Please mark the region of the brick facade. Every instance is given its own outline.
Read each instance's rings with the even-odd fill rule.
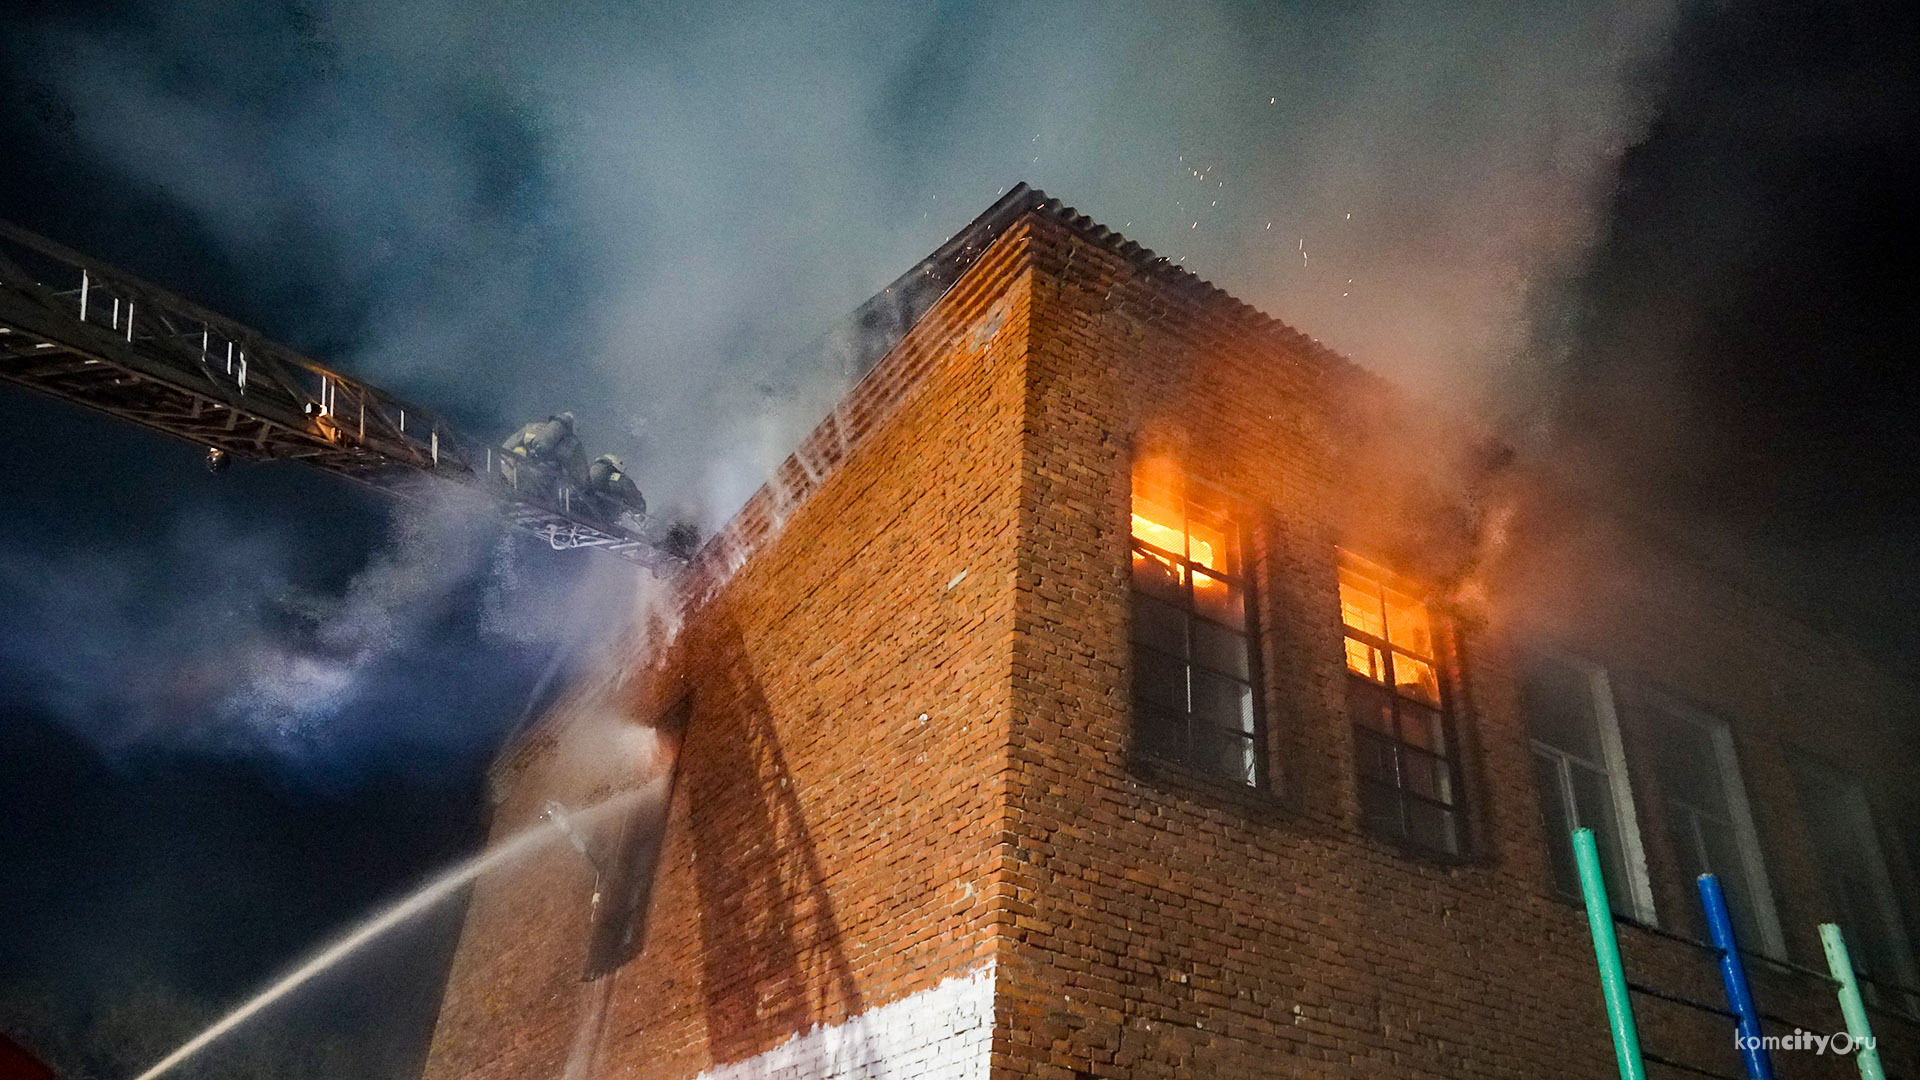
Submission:
[[[1518,650],[1550,644],[1613,670],[1659,922],[1687,933],[1691,897],[1666,844],[1639,687],[1705,704],[1732,725],[1792,962],[1820,967],[1812,925],[1830,915],[1786,772],[1788,754],[1807,751],[1865,776],[1883,824],[1920,821],[1902,777],[1917,775],[1912,694],[1844,647],[1667,553],[1548,498],[1522,468],[1487,476],[1480,450],[1342,359],[1039,196],[1018,192],[970,230],[964,270],[686,574],[678,635],[567,702],[499,765],[498,835],[533,824],[547,799],[592,800],[569,745],[609,716],[644,724],[685,701],[688,719],[642,953],[604,979],[582,982],[592,872],[570,852],[553,852],[477,886],[428,1066],[428,1077],[1166,1077],[1615,1075],[1582,911],[1553,892],[1516,679]],[[1128,502],[1134,466],[1160,460],[1232,497],[1247,518],[1258,657],[1262,784],[1236,786],[1137,752],[1130,709]],[[1466,853],[1445,861],[1414,855],[1361,831],[1335,571],[1342,546],[1434,584],[1442,613],[1465,808]],[[1713,968],[1680,943],[1628,928],[1629,967],[1647,981],[1717,1002]],[[1730,1029],[1643,1001],[1648,1046],[1734,1073]],[[1807,977],[1781,967],[1755,975],[1763,1005],[1821,1032],[1841,1027],[1830,993]],[[1493,504],[1520,506],[1504,547],[1479,542],[1472,526]],[[1803,1054],[1775,1060],[1790,1076],[1849,1076],[1852,1064]],[[1879,1024],[1890,1066],[1913,1070],[1912,1028]],[[1898,879],[1913,882],[1898,843],[1886,843]]]

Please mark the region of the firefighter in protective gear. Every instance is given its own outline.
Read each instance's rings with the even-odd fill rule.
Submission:
[[[645,514],[646,504],[641,492],[627,472],[623,462],[616,456],[609,454],[597,458],[589,468],[589,489],[606,502],[622,510],[640,514]]]
[[[630,514],[636,519],[644,519],[647,506],[638,487],[628,475],[623,463],[618,457],[608,454],[597,458],[589,468],[589,491],[595,508],[607,519],[617,521]]]
[[[570,412],[561,412],[545,419],[527,424],[502,444],[503,474],[516,489],[532,492],[550,492],[557,501],[568,503],[572,494],[586,489],[589,479],[584,449],[574,430],[574,418]]]

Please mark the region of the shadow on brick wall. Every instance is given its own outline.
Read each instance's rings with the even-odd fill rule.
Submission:
[[[803,806],[803,795],[790,772],[772,721],[772,708],[758,680],[744,639],[732,622],[719,622],[700,661],[700,685],[689,729],[680,783],[688,790],[710,1052],[716,1065],[761,1053],[793,1034],[863,1011]]]

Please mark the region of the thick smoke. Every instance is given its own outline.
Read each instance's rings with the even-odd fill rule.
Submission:
[[[859,373],[807,346],[1020,179],[1034,184],[1424,395],[1466,404],[1495,382],[1524,382],[1529,307],[1584,255],[1622,149],[1641,132],[1643,78],[1661,62],[1674,0],[1596,0],[1500,9],[1426,4],[724,4],[151,0],[116,6],[47,8],[8,25],[0,50],[42,120],[39,137],[143,200],[98,210],[125,233],[164,227],[217,251],[231,294],[184,292],[497,440],[526,419],[571,408],[591,451],[623,453],[654,507],[722,523]],[[653,593],[635,569],[603,557],[547,558],[464,506],[396,509],[390,538],[357,572],[315,582],[302,568],[317,541],[282,521],[190,505],[143,551],[45,546],[0,551],[0,670],[18,692],[107,750],[161,746],[234,751],[339,780],[342,759],[407,758],[395,746],[474,747],[474,711],[568,679]],[[56,221],[29,222],[138,273],[150,268],[93,238],[61,234]],[[625,755],[582,735],[577,757],[588,763]],[[586,734],[631,737],[622,715]]]
[[[343,362],[496,424],[566,406],[581,414],[591,440],[632,453],[650,488],[722,521],[805,429],[844,372],[788,371],[785,359],[1020,178],[1029,180],[1420,391],[1461,394],[1462,376],[1500,370],[1524,343],[1526,300],[1582,250],[1619,154],[1642,126],[1636,88],[1663,45],[1671,4],[1631,0],[1475,12],[1410,3],[1335,10],[1144,4],[978,6],[726,4],[693,13],[634,5],[404,4],[229,5],[204,1],[151,6],[138,26],[46,28],[37,40],[63,57],[51,77],[88,152],[176,199],[275,295],[296,299],[311,336],[330,340],[354,326]]]
[[[858,374],[804,347],[1018,179],[1027,179],[1423,393],[1464,402],[1523,368],[1527,305],[1580,257],[1621,151],[1642,125],[1637,87],[1662,50],[1671,4],[1630,0],[1475,13],[1410,3],[1346,9],[1152,5],[725,5],[707,8],[489,3],[241,5],[194,0],[140,5],[114,19],[43,20],[10,44],[62,105],[76,150],[183,212],[252,283],[238,303],[268,316],[269,329],[370,379],[427,401],[486,438],[561,407],[578,413],[590,449],[623,451],[655,506],[721,523]],[[235,561],[212,593],[134,602],[149,582],[133,561],[94,559],[22,570],[12,585],[43,613],[94,610],[80,635],[106,671],[158,650],[164,678],[100,680],[52,655],[20,658],[64,694],[112,696],[116,739],[165,729],[140,717],[168,710],[295,754],[393,658],[432,635],[434,614],[493,561],[491,534],[455,510],[402,514],[393,543],[341,592],[291,593],[262,569],[297,557],[295,539],[220,522],[184,521],[173,539]],[[565,653],[577,610],[494,576],[489,597],[499,625]]]
[[[530,668],[578,664],[590,653],[604,627],[622,625],[635,598],[633,574],[622,564],[556,568],[470,500],[447,498],[396,510],[387,542],[346,582],[331,589],[301,580],[299,540],[262,527],[244,529],[205,513],[190,513],[148,552],[61,556],[11,550],[0,562],[0,596],[13,618],[0,657],[15,692],[37,702],[111,753],[163,743],[219,754],[270,754],[300,771],[320,774],[399,742],[442,754],[458,752],[498,724],[475,717],[501,711],[487,701],[539,677]]]
[[[740,4],[690,16],[628,7],[335,3],[307,7],[164,3],[118,25],[48,24],[31,33],[84,152],[175,201],[257,280],[297,344],[346,342],[335,359],[363,375],[427,398],[481,429],[568,406],[593,442],[627,452],[655,502],[723,521],[856,374],[801,347],[1020,177],[1034,182],[1420,390],[1466,399],[1486,374],[1513,370],[1529,298],[1581,253],[1619,151],[1638,128],[1635,81],[1659,50],[1667,5],[1624,3],[1473,15],[1402,4],[1340,14],[1130,5],[949,11],[855,4],[808,11]],[[258,568],[289,557],[286,540],[264,532],[192,541],[236,563],[217,591],[164,604],[141,640],[184,643],[164,688],[43,666],[68,693],[122,695],[114,715],[149,713],[186,687],[209,698],[203,725],[249,716],[281,747],[300,745],[373,669],[431,627],[433,613],[488,557],[464,511],[402,517],[394,543],[339,595],[289,596]],[[35,569],[47,610],[124,609],[139,568],[113,562]],[[208,604],[273,613],[207,648]],[[98,631],[87,639],[108,669],[150,646]],[[538,621],[540,603],[519,595],[503,626]]]

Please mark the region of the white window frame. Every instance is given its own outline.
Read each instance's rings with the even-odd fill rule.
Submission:
[[[1649,688],[1646,692],[1670,719],[1690,724],[1706,732],[1713,747],[1735,834],[1749,881],[1739,883],[1752,899],[1755,918],[1759,925],[1762,942],[1747,944],[1754,951],[1779,960],[1786,957],[1785,944],[1761,847],[1729,722],[1659,691]],[[1670,802],[1678,802],[1696,815],[1702,812],[1677,792],[1663,790],[1662,796]]]
[[[1553,759],[1558,781],[1558,795],[1568,822],[1580,821],[1569,773],[1573,762],[1606,775],[1615,815],[1633,910],[1623,913],[1644,924],[1657,926],[1656,911],[1611,684],[1605,667],[1555,650],[1536,651],[1534,659],[1559,664],[1586,675],[1597,724],[1604,761],[1592,762],[1565,749],[1529,736],[1533,750]]]
[[[1800,759],[1797,764],[1808,776],[1833,785],[1857,818],[1849,823],[1862,838],[1864,851],[1870,858],[1869,876],[1872,880],[1875,904],[1884,928],[1892,934],[1895,971],[1875,973],[1877,977],[1911,986],[1916,983],[1916,958],[1887,862],[1871,801],[1858,775],[1810,754],[1796,754]],[[1913,1015],[1920,1006],[1913,997],[1869,983],[1867,988],[1870,1000],[1876,1000]],[[1824,853],[1817,852],[1822,889],[1830,893],[1834,885]]]

